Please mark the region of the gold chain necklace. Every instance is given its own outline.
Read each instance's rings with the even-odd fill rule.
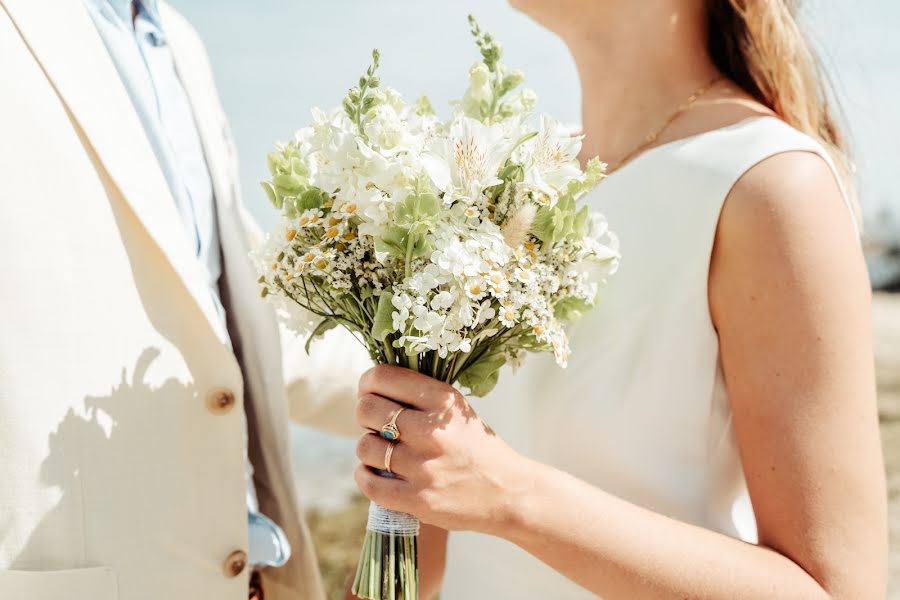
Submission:
[[[657,141],[662,134],[670,127],[672,123],[688,110],[717,83],[724,77],[722,75],[718,75],[706,84],[694,91],[683,104],[678,107],[660,126],[650,132],[640,144],[616,163],[610,167],[609,173],[619,169]]]

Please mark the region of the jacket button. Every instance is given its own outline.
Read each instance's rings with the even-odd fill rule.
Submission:
[[[207,407],[210,412],[217,415],[222,415],[231,411],[236,402],[235,396],[232,391],[225,389],[218,389],[211,392],[207,398]]]
[[[237,550],[229,554],[224,563],[224,572],[227,577],[232,578],[239,576],[245,569],[247,565],[247,554],[243,551]]]

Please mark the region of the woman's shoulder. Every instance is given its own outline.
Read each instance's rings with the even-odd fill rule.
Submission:
[[[744,172],[735,183],[728,196],[722,216],[732,216],[731,220],[747,225],[757,222],[768,230],[785,226],[805,224],[821,226],[823,216],[833,212],[839,218],[833,223],[850,229],[852,215],[840,175],[825,152],[816,152],[817,143],[811,140],[809,146],[785,147],[782,151],[763,157]]]
[[[739,177],[724,202],[718,222],[709,282],[715,298],[717,290],[744,286],[748,281],[766,282],[765,289],[791,289],[808,285],[822,290],[838,281],[859,280],[864,269],[856,217],[838,173],[826,154],[802,148],[789,148],[758,161]],[[854,273],[854,278],[842,277],[841,273]],[[819,280],[822,285],[811,285]],[[745,283],[735,283],[739,279]]]

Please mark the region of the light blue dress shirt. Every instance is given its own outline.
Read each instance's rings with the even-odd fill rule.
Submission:
[[[218,284],[221,273],[221,257],[212,184],[189,100],[176,71],[173,57],[161,25],[157,0],[83,0],[130,97],[167,182],[181,217],[188,239],[205,269],[208,288],[218,312],[223,331],[227,331],[225,313],[220,300]],[[260,513],[252,481],[252,466],[246,461],[249,538],[248,556],[250,564],[256,566],[282,566],[290,556],[290,546],[282,530],[269,519]],[[137,7],[137,15],[133,14],[133,5]]]

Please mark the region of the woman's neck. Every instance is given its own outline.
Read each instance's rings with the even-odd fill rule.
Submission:
[[[699,88],[708,83],[718,73],[706,49],[706,24],[698,2],[663,1],[659,2],[621,3],[617,11],[623,14],[609,14],[590,27],[579,25],[578,29],[562,35],[574,57],[581,80],[582,92],[582,115],[585,138],[583,157],[600,156],[612,165],[634,150]],[[692,6],[693,10],[661,10],[660,5]]]

